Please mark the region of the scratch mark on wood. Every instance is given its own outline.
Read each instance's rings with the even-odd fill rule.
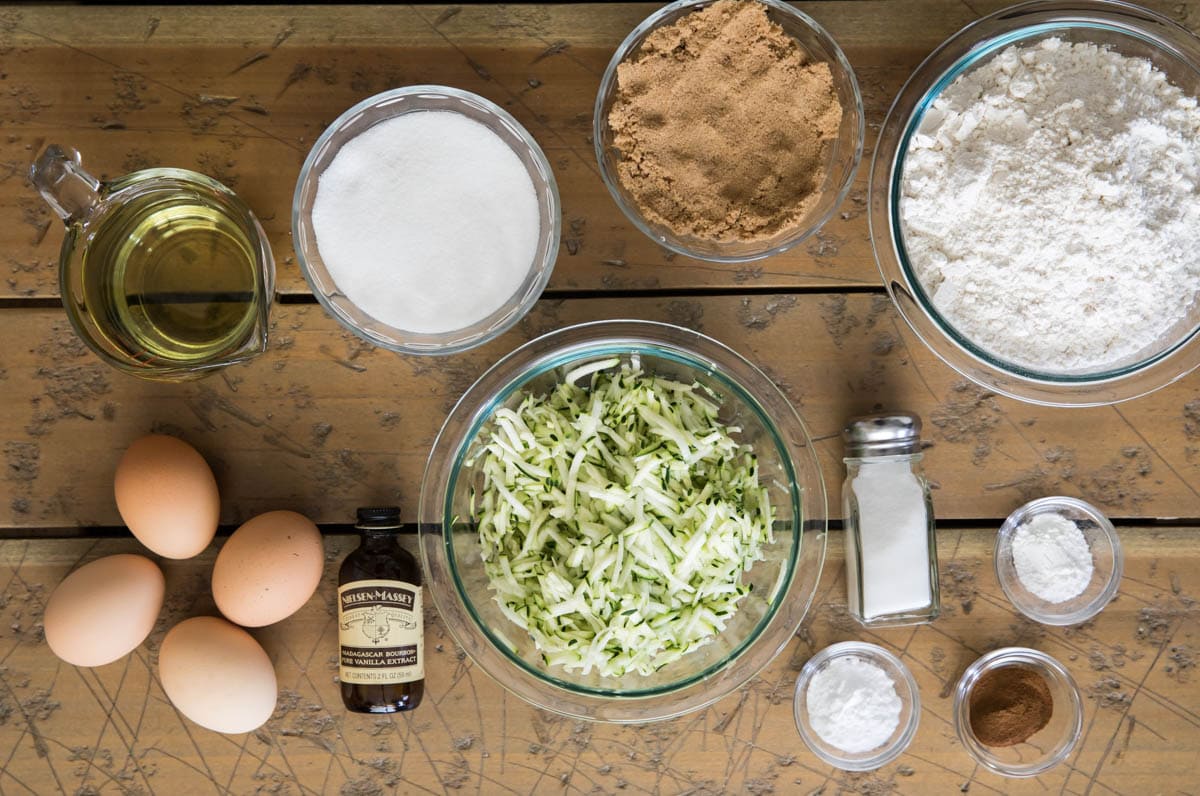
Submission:
[[[1118,407],[1112,406],[1113,410],[1126,426],[1131,429],[1146,446],[1191,493],[1200,499],[1200,494],[1192,484],[1180,474],[1166,458],[1152,445],[1135,425],[1131,423]]]
[[[153,794],[154,790],[149,781],[145,770],[137,759],[134,747],[137,732],[119,708],[116,697],[121,693],[128,675],[132,658],[127,656],[121,676],[113,693],[109,693],[100,677],[92,670],[80,671],[81,678],[93,695],[104,714],[104,719],[92,749],[99,750],[107,728],[110,724],[128,755],[127,759],[132,760],[136,771],[141,775],[143,784],[149,793]],[[86,771],[90,773],[93,769],[106,774],[101,768],[94,766],[94,753],[89,760],[89,767]],[[114,715],[119,718],[124,725],[124,733],[114,720]],[[95,679],[95,686],[88,682],[89,674]]]
[[[1127,729],[1122,742],[1121,746],[1114,755],[1114,761],[1120,761],[1128,751],[1133,733],[1137,723],[1136,718],[1130,714],[1128,717]]]
[[[204,94],[199,94],[198,99],[199,103],[205,105],[212,105],[220,107],[226,107],[237,101],[241,97],[235,96],[214,95]]]
[[[205,429],[210,432],[217,431],[217,426],[212,420],[207,407],[202,402],[189,398],[184,400],[185,405],[200,421]]]
[[[296,32],[295,23],[295,19],[289,19],[285,27],[278,32],[271,46],[271,49],[276,49],[290,38]]]
[[[24,32],[71,51],[104,64],[115,69],[122,69],[121,65],[82,48],[39,32],[23,29]],[[283,138],[271,130],[242,121],[244,125],[259,134],[271,139],[288,148],[298,152],[304,150],[296,143]],[[194,99],[192,94],[162,81],[147,77],[148,82],[166,89],[189,100]],[[112,122],[113,126],[102,125],[104,129],[124,129],[124,125],[118,122]]]
[[[714,732],[719,733],[723,733],[732,721],[742,709],[749,696],[749,690],[743,689],[740,694],[737,702],[734,706],[714,727]]]
[[[34,245],[40,245],[46,236],[51,226],[51,220],[47,220],[38,225],[34,239]]]
[[[241,409],[231,402],[223,398],[218,398],[216,402],[216,408],[229,415],[243,422],[255,427],[261,427],[265,425],[263,421],[255,417],[249,413]]]
[[[501,85],[511,100],[533,115],[546,131],[579,160],[581,164],[599,178],[598,167],[590,153],[586,155],[580,152],[560,131],[546,123],[545,118],[533,112],[531,108],[517,94]],[[435,32],[460,55],[467,59],[466,54],[459,45],[437,28],[423,15],[416,8],[412,8],[417,17]]]
[[[530,64],[535,64],[545,59],[570,50],[570,43],[564,40],[560,40],[551,44],[539,54],[533,58]]]
[[[1138,696],[1150,675],[1157,667],[1158,662],[1166,650],[1173,636],[1172,631],[1161,644],[1153,660],[1138,683],[1130,697],[1129,702],[1124,708],[1121,718],[1123,720],[1127,716],[1134,701]],[[1100,774],[1120,731],[1120,721],[1114,730],[1101,756],[1089,778],[1088,783],[1083,792],[1082,796],[1088,796],[1096,785]]]
[[[282,97],[285,92],[293,85],[303,80],[311,73],[312,69],[311,64],[305,63],[297,63],[285,81],[276,98]]]
[[[154,35],[162,20],[158,17],[152,16],[147,19],[146,29],[142,40],[147,41]]]
[[[486,81],[490,81],[492,76],[490,72],[486,67],[464,54],[464,57],[467,63],[480,78]]]
[[[242,62],[229,73],[231,75],[236,74],[241,71],[252,65],[270,57],[270,53],[266,51],[259,51]]]
[[[462,9],[458,6],[453,6],[446,9],[437,17],[433,23],[433,27],[437,27],[446,22],[460,13]]]
[[[31,736],[37,756],[46,760],[47,765],[60,792],[66,792],[49,756],[47,745],[36,724],[36,719],[29,714],[29,706],[26,701],[20,700],[9,683],[7,677],[0,677],[0,683],[2,683],[24,719],[25,729],[23,736],[26,732]]]
[[[333,361],[341,366],[356,372],[363,372],[367,371],[367,367],[356,363],[348,359],[340,357],[325,344],[321,344],[317,350],[328,357]]]
[[[303,447],[289,440],[286,436],[268,433],[263,435],[264,441],[288,453],[290,453],[304,459],[311,459],[312,455]]]

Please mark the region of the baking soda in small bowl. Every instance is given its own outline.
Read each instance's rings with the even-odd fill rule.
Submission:
[[[312,212],[312,225],[320,255],[339,290],[361,310],[384,324],[419,334],[438,334],[466,328],[488,317],[515,295],[527,276],[537,255],[540,227],[538,197],[527,169],[509,145],[485,125],[454,111],[414,111],[379,122],[344,144],[320,177]]]
[[[1059,514],[1045,513],[1030,517],[1017,527],[1012,540],[1012,555],[1018,578],[1025,589],[1046,602],[1057,604],[1065,602],[1083,593],[1092,579],[1094,568],[1091,551],[1086,539],[1075,522]]]

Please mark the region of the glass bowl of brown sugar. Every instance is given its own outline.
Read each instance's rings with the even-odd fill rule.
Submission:
[[[1031,648],[1007,647],[988,653],[969,666],[956,684],[954,700],[954,725],[960,743],[979,764],[1002,776],[1017,778],[1034,777],[1064,762],[1081,738],[1083,713],[1080,693],[1068,670],[1053,657]]]
[[[603,76],[594,109],[593,142],[602,178],[618,206],[637,228],[670,251],[711,262],[747,262],[780,253],[804,241],[828,220],[847,195],[863,152],[864,114],[856,75],[839,46],[814,19],[779,0],[679,0],[660,9],[637,26],[618,47]]]

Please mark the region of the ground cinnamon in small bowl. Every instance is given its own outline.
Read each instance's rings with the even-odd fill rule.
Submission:
[[[1019,666],[1005,666],[985,672],[972,687],[969,697],[970,721],[971,730],[979,742],[989,747],[1005,747],[1023,743],[1048,724],[1053,713],[1053,697],[1046,679],[1034,670]]]
[[[768,17],[765,5],[754,0],[721,0],[651,33],[636,52],[617,68],[618,89],[608,119],[620,157],[617,167],[619,179],[645,218],[682,235],[723,242],[764,240],[801,223],[814,203],[825,179],[829,148],[838,131],[843,114],[828,63],[812,62],[798,42]]]

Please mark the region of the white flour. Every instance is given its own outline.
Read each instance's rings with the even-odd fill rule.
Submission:
[[[1017,527],[1012,540],[1012,556],[1018,578],[1026,590],[1049,603],[1061,603],[1076,597],[1086,589],[1093,575],[1094,563],[1088,542],[1074,521],[1057,514],[1039,514]]]
[[[899,723],[902,705],[892,680],[882,668],[864,659],[846,656],[834,658],[827,667],[816,673],[809,682],[805,702],[810,724],[821,740],[847,753],[858,754],[880,747],[891,737]]]
[[[1095,371],[1135,361],[1187,316],[1200,284],[1200,114],[1196,99],[1185,95],[1145,59],[1126,57],[1095,45],[1051,39],[1009,47],[978,68],[957,78],[933,103],[906,153],[900,205],[903,237],[917,276],[946,320],[983,349],[1010,362],[1043,371],[1062,373]]]

